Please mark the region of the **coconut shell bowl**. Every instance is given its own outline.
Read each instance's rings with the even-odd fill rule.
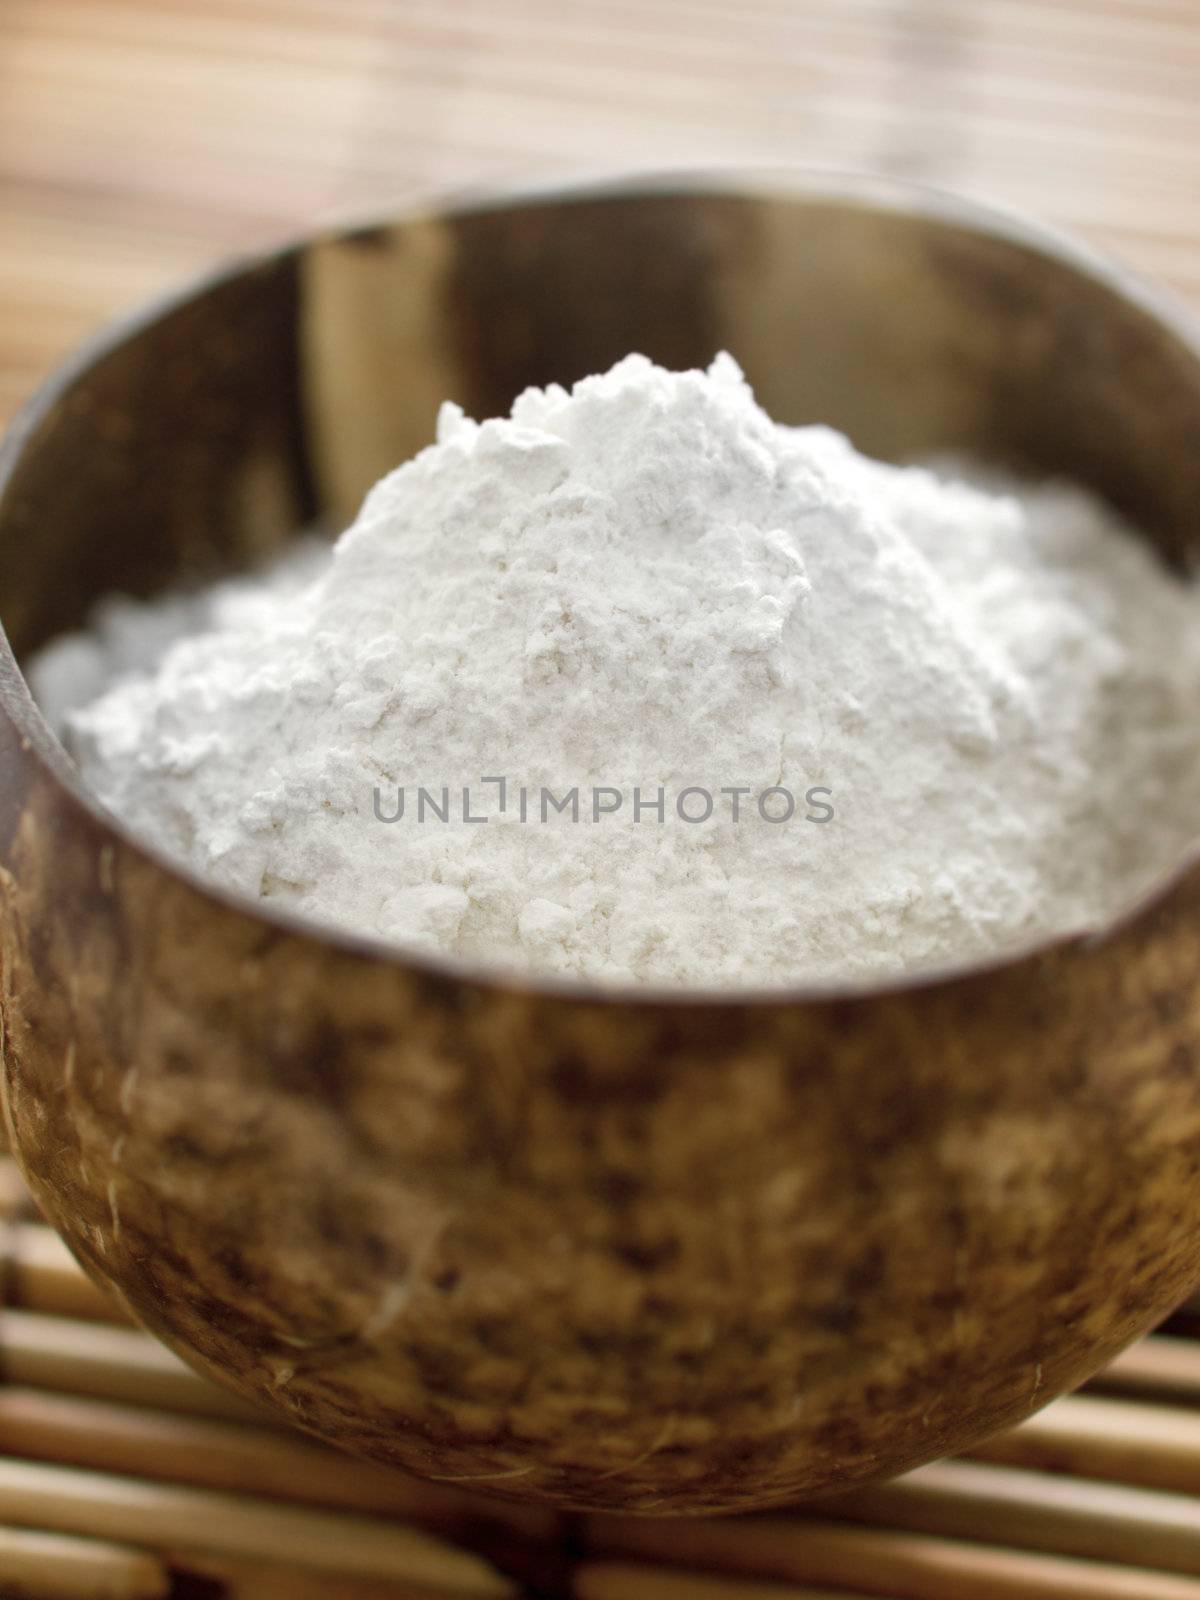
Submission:
[[[948,449],[1087,482],[1129,514],[1173,564],[1193,556],[1200,531],[1200,350],[1185,317],[1082,251],[1020,224],[914,190],[732,180],[620,187],[468,205],[316,238],[234,269],[102,336],[46,385],[10,433],[0,459],[0,678],[0,931],[4,1107],[10,1141],[37,1199],[84,1266],[185,1360],[327,1441],[428,1476],[558,1505],[666,1514],[754,1507],[894,1474],[1007,1427],[1085,1379],[1165,1314],[1200,1278],[1200,865],[1183,863],[1118,924],[976,968],[856,992],[611,992],[472,969],[342,935],[218,892],[133,837],[88,794],[29,698],[17,663],[113,589],[142,595],[261,562],[307,524],[343,525],[374,478],[430,440],[436,403],[450,395],[479,417],[502,411],[525,385],[576,379],[635,349],[677,368],[732,350],[775,418],[835,423],[867,451],[895,459]]]

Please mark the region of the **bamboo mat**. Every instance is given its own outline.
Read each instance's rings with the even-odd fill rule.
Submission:
[[[628,168],[786,163],[867,169],[930,181],[1025,209],[1079,231],[1200,302],[1200,4],[1195,0],[568,0],[0,0],[0,422],[69,346],[116,311],[214,261],[338,214],[394,208],[417,193]]]
[[[85,1278],[56,1236],[40,1221],[10,1159],[0,1160],[3,1244],[0,1308],[0,1593],[96,1600],[453,1600],[866,1600],[1200,1600],[1200,1307],[1185,1308],[1170,1325],[1123,1356],[1083,1393],[1056,1401],[1025,1425],[971,1453],[814,1508],[726,1519],[671,1521],[571,1516],[476,1497],[357,1461],[303,1438],[182,1366]]]

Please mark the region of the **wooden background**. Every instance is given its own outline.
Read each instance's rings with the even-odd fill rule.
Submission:
[[[1200,0],[0,0],[0,422],[67,348],[114,312],[215,260],[335,215],[391,206],[424,191],[643,167],[803,162],[913,176],[1019,206],[1078,230],[1200,302]]]

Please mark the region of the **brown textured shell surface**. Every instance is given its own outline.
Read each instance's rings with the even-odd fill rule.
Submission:
[[[1064,942],[974,974],[842,997],[595,994],[443,968],[274,918],[209,891],[132,840],[88,799],[27,698],[15,659],[82,617],[94,598],[244,566],[317,514],[344,520],[372,478],[426,441],[441,397],[493,413],[527,382],[569,381],[636,348],[676,366],[731,348],[776,417],[833,421],[880,455],[954,447],[1087,480],[1126,509],[1173,560],[1193,550],[1200,493],[1200,357],[1176,316],[1070,250],[941,200],[800,186],[791,193],[696,187],[527,199],[318,240],[231,274],[101,342],[47,388],[8,441],[0,466],[0,606],[14,651],[0,662],[0,930],[5,1118],[34,1193],[82,1261],[188,1360],[332,1442],[431,1475],[567,1505],[669,1513],[753,1506],[897,1472],[1005,1426],[1087,1376],[1164,1313],[1200,1276],[1200,870],[1182,870],[1151,904],[1104,937]]]

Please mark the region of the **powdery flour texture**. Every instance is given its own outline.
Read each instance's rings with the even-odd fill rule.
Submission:
[[[181,613],[118,609],[100,631],[50,649],[34,680],[90,784],[133,827],[226,887],[411,947],[601,981],[731,986],[872,980],[903,970],[963,961],[1108,918],[1187,845],[1194,827],[1200,668],[1196,597],[1096,501],[1073,486],[1025,486],[867,460],[829,429],[778,426],[757,405],[734,360],[721,354],[707,371],[666,372],[637,355],[573,387],[526,391],[507,417],[478,424],[447,403],[433,445],[380,482],[335,548],[281,574],[234,583]],[[675,801],[689,787],[714,796],[712,816],[685,822]],[[786,821],[765,821],[757,796],[786,789],[796,808]],[[540,789],[579,794],[579,819],[541,806]],[[450,808],[417,816],[418,785]]]

